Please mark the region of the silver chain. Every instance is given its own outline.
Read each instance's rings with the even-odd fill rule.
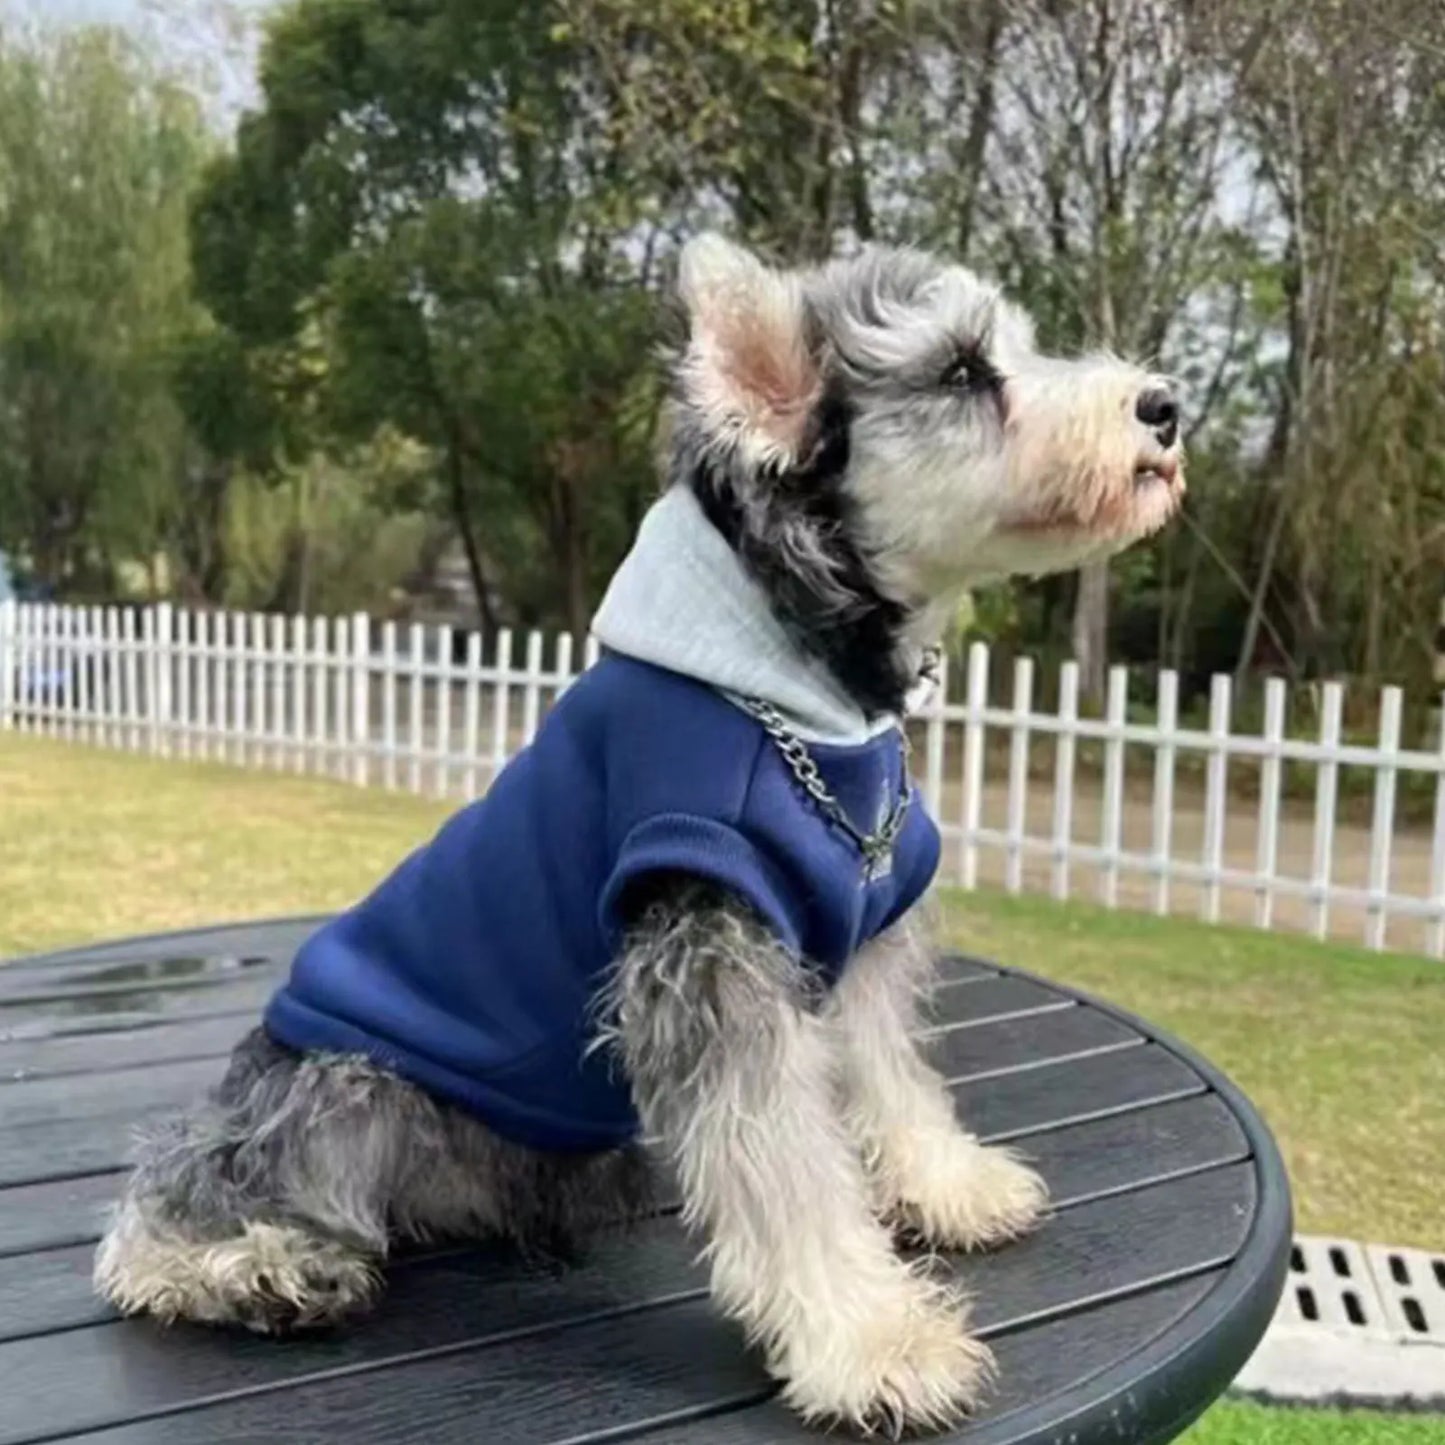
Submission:
[[[864,856],[867,876],[872,877],[891,855],[905,823],[912,793],[907,772],[907,760],[912,752],[905,730],[900,729],[905,764],[900,796],[876,832],[865,833],[858,829],[824,781],[816,762],[801,739],[789,729],[781,714],[769,704],[758,699],[744,698],[744,705],[759,721],[772,740],[799,784],[827,818],[850,838]]]

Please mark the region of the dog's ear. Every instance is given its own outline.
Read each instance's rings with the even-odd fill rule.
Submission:
[[[745,249],[710,233],[688,243],[680,257],[679,290],[688,316],[689,342],[678,373],[682,394],[716,445],[735,449],[749,466],[782,471],[801,462],[813,439],[812,419],[823,394],[820,367],[810,340],[802,289],[795,278],[771,268]]]

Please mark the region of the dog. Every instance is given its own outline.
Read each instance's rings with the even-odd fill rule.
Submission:
[[[975,1407],[992,1366],[959,1298],[896,1249],[895,1230],[945,1250],[987,1249],[1025,1234],[1046,1210],[1046,1185],[1020,1158],[971,1136],[913,1040],[934,963],[923,914],[940,842],[906,773],[905,705],[964,590],[990,578],[1064,570],[1114,553],[1166,523],[1184,492],[1178,407],[1166,380],[1115,358],[1041,356],[1027,315],[971,272],[910,250],[875,248],[812,268],[780,270],[720,236],[702,236],[683,248],[677,289],[687,333],[674,355],[664,485],[595,617],[603,658],[565,692],[528,748],[372,895],[311,938],[210,1100],[148,1138],[96,1256],[97,1289],[122,1311],[280,1331],[335,1322],[372,1303],[387,1250],[399,1240],[488,1234],[547,1252],[649,1206],[652,1152],[664,1154],[680,1186],[685,1223],[702,1236],[715,1303],[743,1329],[804,1419],[867,1431],[947,1427]]]

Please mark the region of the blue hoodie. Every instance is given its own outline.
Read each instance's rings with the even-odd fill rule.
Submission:
[[[868,878],[858,847],[808,800],[760,723],[709,682],[611,652],[564,692],[529,745],[502,771],[484,797],[463,809],[362,902],[321,928],[299,951],[288,982],[269,1003],[264,1024],[274,1038],[299,1050],[359,1053],[470,1112],[506,1139],[553,1151],[595,1151],[619,1146],[637,1136],[638,1122],[621,1068],[605,1050],[589,1050],[597,996],[627,923],[628,890],[651,874],[678,872],[717,882],[747,900],[787,948],[832,985],[858,947],[888,927],[925,891],[938,864],[939,836],[915,793],[890,865]],[[808,743],[827,785],[860,831],[873,832],[908,786],[901,734],[892,727],[842,743]]]

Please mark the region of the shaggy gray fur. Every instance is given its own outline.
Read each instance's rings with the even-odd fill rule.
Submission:
[[[256,1222],[288,1226],[322,1245],[338,1247],[367,1266],[385,1257],[393,1240],[496,1236],[549,1256],[568,1254],[587,1230],[645,1212],[652,1199],[650,1166],[639,1149],[589,1155],[548,1155],[501,1140],[472,1117],[358,1057],[300,1056],[256,1029],[237,1047],[223,1081],[205,1104],[146,1136],[117,1217],[117,1229],[157,1246],[232,1242]],[[347,1290],[323,1269],[307,1269],[308,1298],[269,1291],[264,1277],[250,1298],[198,1301],[192,1314],[211,1319],[227,1315],[255,1329],[270,1331],[329,1322],[370,1302],[370,1290]]]

